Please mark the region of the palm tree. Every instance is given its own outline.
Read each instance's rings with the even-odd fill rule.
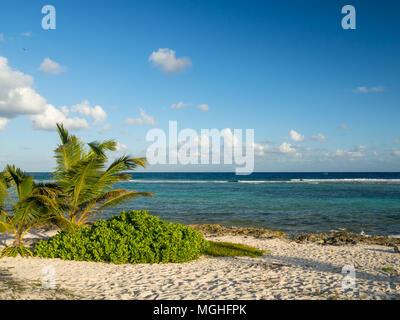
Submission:
[[[107,167],[108,159],[106,151],[115,151],[117,148],[117,144],[114,140],[109,140],[102,142],[92,142],[87,144],[89,148],[86,148],[84,143],[75,136],[69,134],[62,124],[57,124],[57,128],[61,141],[55,151],[55,156],[57,164],[54,174],[55,183],[63,190],[65,197],[65,204],[64,209],[61,213],[57,210],[55,217],[58,225],[68,231],[73,231],[78,227],[86,223],[90,217],[101,210],[118,205],[132,199],[142,196],[153,196],[154,194],[146,192],[140,192],[130,191],[121,188],[114,189],[115,184],[131,179],[130,174],[124,173],[139,167],[137,166],[146,167],[146,158],[132,158],[126,155],[116,159]]]
[[[5,170],[0,173],[0,231],[14,231],[14,241],[12,245],[1,252],[1,256],[7,255],[14,256],[20,254],[23,256],[33,254],[23,246],[23,238],[28,231],[38,225],[49,221],[52,215],[51,212],[58,210],[59,205],[58,202],[61,191],[57,186],[50,184],[35,183],[32,177],[14,166],[7,165]]]

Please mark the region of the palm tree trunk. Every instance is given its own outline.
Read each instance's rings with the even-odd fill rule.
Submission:
[[[15,235],[13,245],[15,247],[22,245],[22,229],[20,228],[19,227],[15,233]]]

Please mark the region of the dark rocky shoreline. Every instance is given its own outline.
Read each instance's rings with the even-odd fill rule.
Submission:
[[[259,228],[226,227],[216,224],[200,224],[198,225],[190,225],[190,227],[206,235],[213,235],[217,236],[226,235],[233,235],[250,236],[261,239],[278,238],[299,243],[315,243],[323,245],[346,245],[365,244],[389,246],[400,246],[400,238],[392,238],[381,236],[369,236],[353,234],[349,232],[312,233],[290,236],[284,232]]]

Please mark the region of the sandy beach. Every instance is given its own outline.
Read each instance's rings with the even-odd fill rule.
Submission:
[[[323,245],[312,243],[299,243],[283,239],[260,239],[250,236],[226,235],[224,236],[206,236],[214,241],[223,241],[247,244],[270,252],[260,258],[239,257],[231,258],[202,257],[198,260],[181,264],[152,264],[120,265],[90,262],[66,261],[58,259],[24,258],[0,258],[0,299],[234,299],[400,299],[400,254],[394,252],[393,248],[385,246],[360,244],[341,246]],[[356,271],[355,290],[344,290],[342,286],[343,275],[341,268],[346,265],[353,265]],[[57,290],[42,289],[43,267],[53,266]],[[28,243],[36,239],[53,235],[57,231],[34,231],[25,237]],[[10,243],[12,235],[2,233],[1,244]]]

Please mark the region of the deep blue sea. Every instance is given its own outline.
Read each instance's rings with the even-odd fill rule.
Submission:
[[[133,173],[131,181],[120,184],[121,187],[131,190],[153,192],[156,197],[135,199],[118,208],[102,212],[97,217],[102,218],[117,214],[122,210],[139,209],[146,209],[152,214],[169,221],[187,224],[216,223],[228,226],[242,226],[259,227],[285,231],[291,234],[306,232],[327,232],[333,230],[346,230],[357,233],[363,232],[368,235],[377,235],[396,236],[400,235],[400,173],[254,173],[248,176],[237,176],[233,173]],[[49,180],[51,176],[45,173],[34,173],[36,180]]]

